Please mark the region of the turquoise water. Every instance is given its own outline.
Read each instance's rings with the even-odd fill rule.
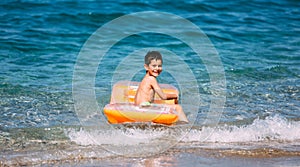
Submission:
[[[45,164],[68,165],[77,164],[86,165],[90,164],[119,165],[111,161],[121,161],[125,166],[129,164],[146,166],[153,163],[175,166],[192,166],[196,164],[205,166],[233,166],[234,162],[239,166],[246,164],[250,166],[299,166],[300,144],[300,86],[300,5],[298,1],[288,0],[268,1],[264,0],[248,1],[190,1],[186,2],[160,1],[115,1],[108,2],[86,1],[0,1],[0,8],[0,114],[0,165]],[[215,128],[208,122],[203,121],[211,111],[209,107],[217,93],[211,86],[212,72],[219,76],[221,71],[209,71],[206,63],[186,43],[169,35],[151,32],[135,34],[119,40],[111,47],[98,65],[94,83],[95,95],[101,110],[91,114],[96,121],[102,121],[101,126],[96,128],[81,128],[82,118],[77,115],[72,88],[75,67],[78,63],[78,58],[87,41],[101,27],[113,20],[125,15],[145,11],[167,12],[186,19],[199,27],[208,38],[216,50],[221,61],[226,80],[226,103]],[[164,65],[165,70],[158,79],[161,83],[174,84],[181,92],[182,103],[190,120],[194,120],[192,127],[169,128],[163,127],[113,127],[107,128],[101,109],[110,100],[111,86],[118,79],[118,75],[126,76],[127,72],[134,72],[132,80],[140,80],[144,74],[143,67],[138,59],[130,60],[123,66],[124,70],[118,70],[128,55],[140,50],[142,60],[146,48],[159,48],[177,55],[182,62],[176,63],[174,56],[163,55],[165,60]],[[189,34],[188,39],[195,43],[199,43],[197,36],[183,25],[178,25],[177,29],[167,28],[160,30],[181,34]],[[193,106],[186,105],[191,99],[185,101],[185,97],[195,95],[195,90],[200,92],[200,100],[195,104],[200,106],[196,112],[189,111]],[[195,78],[197,85],[191,83],[180,64],[186,64]],[[126,33],[131,28],[136,28],[134,22],[123,27],[111,27]],[[139,151],[148,153],[151,147],[154,154],[150,158],[148,154],[137,156]],[[167,147],[161,146],[167,139],[173,143]],[[152,21],[157,25],[163,24],[163,18]],[[100,38],[104,44],[109,43],[111,39]],[[97,56],[97,48],[89,50]],[[174,74],[166,69],[175,69]],[[176,75],[182,83],[176,82]],[[97,126],[91,122],[89,126]],[[201,136],[206,136],[205,140]]]

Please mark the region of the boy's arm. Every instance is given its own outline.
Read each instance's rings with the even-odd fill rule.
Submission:
[[[155,91],[159,96],[162,100],[175,99],[179,98],[178,97],[178,95],[176,94],[165,94],[160,87],[157,82],[155,78],[154,78],[152,82],[151,81],[151,85]]]

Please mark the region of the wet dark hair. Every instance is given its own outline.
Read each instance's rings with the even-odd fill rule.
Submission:
[[[145,56],[145,60],[144,58],[145,64],[149,65],[150,64],[152,60],[161,60],[162,64],[163,63],[162,56],[160,53],[161,52],[155,51],[149,51]]]

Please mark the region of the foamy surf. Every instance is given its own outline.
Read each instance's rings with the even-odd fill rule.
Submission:
[[[181,126],[177,128],[175,127],[166,128],[168,127],[160,128],[125,128],[127,127],[105,130],[94,130],[90,129],[88,130],[82,129],[78,130],[70,129],[66,131],[66,135],[70,138],[70,140],[80,145],[90,145],[107,146],[107,145],[119,147],[124,146],[139,146],[148,145],[146,146],[165,144],[168,140],[173,144],[169,144],[169,147],[175,147],[179,142],[181,146],[189,147],[190,143],[219,143],[230,144],[235,143],[235,146],[242,145],[246,143],[254,143],[258,144],[262,142],[272,144],[272,142],[288,142],[298,145],[300,140],[300,122],[292,121],[278,115],[266,117],[265,119],[256,118],[251,124],[238,126],[236,125],[222,125],[215,127],[185,127]]]
[[[118,146],[127,145],[135,145],[143,143],[147,143],[154,139],[159,138],[163,136],[165,132],[161,131],[155,131],[155,129],[149,129],[145,130],[141,129],[136,129],[130,128],[126,129],[122,129],[94,130],[87,130],[83,128],[82,127],[79,131],[74,129],[70,129],[66,131],[67,136],[71,139],[70,140],[78,144],[83,145],[104,145],[108,144],[113,145],[120,145]]]
[[[241,142],[255,142],[275,140],[280,141],[295,141],[300,140],[300,123],[295,121],[290,121],[278,115],[273,115],[275,116],[270,116],[263,119],[258,118],[254,120],[252,124],[239,126],[235,125],[226,125],[215,127],[202,127],[202,130],[197,129],[193,129],[184,137],[182,141],[187,142],[192,142],[201,140],[207,142],[220,142],[224,143]],[[204,139],[200,137],[204,135],[211,133]]]

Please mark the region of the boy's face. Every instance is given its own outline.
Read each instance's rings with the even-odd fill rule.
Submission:
[[[151,60],[151,61],[149,65],[145,64],[144,66],[148,73],[152,76],[157,77],[162,71],[162,61],[159,59],[155,59]]]

